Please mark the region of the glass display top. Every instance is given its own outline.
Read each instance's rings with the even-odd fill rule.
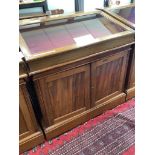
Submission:
[[[21,34],[27,45],[31,53],[32,54],[36,54],[44,52],[49,51],[71,45],[77,45],[81,43],[88,42],[86,43],[92,42],[96,39],[99,38],[126,31],[126,29],[118,25],[105,17],[100,15],[101,14],[91,14],[93,15],[88,15],[75,17],[70,19],[61,19],[47,22],[42,26],[37,26],[34,28],[23,28],[20,30]]]
[[[127,8],[116,9],[111,11],[122,17],[123,18],[124,18],[129,21],[135,24],[135,7],[125,7]]]

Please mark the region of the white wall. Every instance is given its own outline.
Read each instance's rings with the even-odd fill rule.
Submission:
[[[131,0],[120,0],[122,6],[123,5],[130,4],[131,2]]]
[[[92,11],[96,9],[97,8],[102,8],[104,5],[104,1],[102,0],[84,0],[84,11]]]
[[[131,3],[131,0],[120,0],[120,4],[118,5],[116,5],[116,1],[118,0],[110,0],[112,4],[111,7],[114,7],[126,5]]]
[[[58,9],[64,9],[65,14],[66,13],[70,13],[75,11],[75,1],[73,0],[47,0],[48,8],[49,10]],[[92,11],[96,9],[96,8],[100,8],[104,7],[103,0],[84,0],[84,11]],[[31,8],[29,9],[23,9],[19,11],[21,13],[19,14],[32,13],[42,12],[42,8]],[[124,5],[129,4],[131,0],[120,0],[121,4],[119,5]],[[116,0],[110,0],[113,1],[115,3]]]
[[[48,9],[50,10],[57,9],[63,9],[65,13],[68,13],[76,11],[75,10],[75,4],[74,0],[47,0],[48,5]]]

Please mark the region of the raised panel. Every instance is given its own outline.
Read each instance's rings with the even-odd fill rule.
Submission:
[[[42,143],[43,143],[44,139],[42,132],[41,133],[40,128],[37,124],[33,109],[31,103],[28,92],[25,85],[25,81],[24,79],[20,79],[19,92],[19,152],[22,153]]]
[[[124,84],[125,80],[126,70],[128,58],[128,51],[125,51],[118,54],[111,56],[107,58],[104,58],[100,60],[93,63],[91,72],[92,76],[91,86],[92,90],[92,106],[94,106],[97,104],[103,103],[108,100],[124,92]]]
[[[20,139],[22,139],[32,134],[36,131],[36,124],[32,108],[30,104],[30,99],[29,101],[28,95],[26,90],[25,85],[20,85],[19,92],[19,129]]]
[[[83,112],[90,107],[90,101],[89,97],[90,89],[89,90],[90,84],[90,69],[89,65],[85,65],[87,66],[84,66],[73,69],[55,74],[51,75],[49,75],[43,78],[36,81],[35,80],[36,86],[38,89],[39,87],[38,95],[42,96],[42,99],[40,96],[40,101],[43,114],[45,119],[46,125],[46,126],[50,126],[51,125],[72,117],[78,114]]]
[[[19,130],[19,133],[20,135],[28,131],[26,123],[23,115],[20,109],[19,110],[19,117],[20,115],[19,120],[20,118],[19,123],[19,128],[20,126]]]

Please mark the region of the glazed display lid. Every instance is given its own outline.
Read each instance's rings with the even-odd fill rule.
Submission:
[[[46,56],[53,55],[64,52],[70,50],[93,44],[110,39],[119,37],[124,35],[128,35],[133,33],[132,29],[129,28],[123,24],[106,14],[101,11],[95,11],[93,12],[83,13],[79,13],[67,15],[61,15],[47,16],[38,18],[34,18],[22,20],[20,20],[20,27],[19,25],[20,33],[19,39],[20,41],[20,47],[26,59],[27,60],[31,60],[37,58]]]
[[[110,15],[114,17],[120,21],[134,29],[135,29],[135,4],[129,4],[131,5],[122,6],[115,8],[100,9],[106,12]]]

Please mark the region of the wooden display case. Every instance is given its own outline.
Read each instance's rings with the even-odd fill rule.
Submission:
[[[134,4],[124,5],[126,6],[121,6],[114,8],[109,8],[103,9],[105,8],[99,8],[99,10],[101,10],[105,12],[115,18],[123,23],[128,26],[132,28],[133,29],[135,29],[135,4],[133,3]]]
[[[135,30],[135,4],[130,4],[130,5],[118,7],[114,9],[99,9],[110,15],[121,22]],[[130,54],[128,69],[128,71],[126,81],[126,86],[127,100],[133,98],[135,95],[135,45],[133,45]]]
[[[83,13],[78,13],[70,15],[59,15],[22,20],[20,20],[20,47],[24,55],[30,70],[29,71],[29,75],[33,77],[33,79],[41,108],[43,116],[43,123],[47,139],[57,136],[98,115],[109,109],[111,109],[124,102],[126,97],[125,90],[125,82],[129,57],[132,45],[134,44],[134,31],[120,22],[105,13],[101,11],[93,11],[95,12]]]
[[[46,0],[35,0],[28,2],[23,0],[22,2],[19,2],[19,9],[33,8],[36,7],[42,7],[44,13],[46,13],[47,9],[47,4]]]
[[[36,8],[40,7],[42,8],[42,12],[38,13],[32,13],[20,14],[19,12],[19,19],[23,19],[37,17],[45,16],[46,15],[46,11],[48,11],[47,2],[46,0],[40,0],[26,1],[23,0],[22,2],[19,2],[19,9],[25,9]]]
[[[31,148],[35,145],[37,145],[43,142],[44,140],[44,139],[43,135],[38,126],[36,120],[29,95],[26,86],[26,82],[27,76],[25,67],[24,63],[20,58],[19,63],[19,152],[21,153]]]
[[[28,19],[20,20],[20,37],[19,35],[20,43],[20,47],[30,67],[30,74],[32,75],[43,71],[47,68],[63,63],[70,61],[77,61],[77,60],[97,53],[98,51],[101,52],[105,50],[112,49],[119,46],[134,42],[134,31],[118,21],[114,19],[108,15],[100,11],[95,11],[88,13],[78,13],[71,15],[59,15]],[[88,47],[94,47],[97,45],[99,49],[93,49]],[[76,54],[72,51],[79,51]]]

